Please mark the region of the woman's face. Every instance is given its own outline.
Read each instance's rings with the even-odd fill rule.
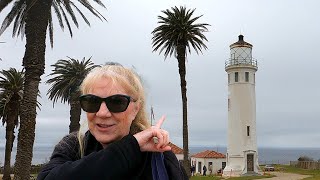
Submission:
[[[99,111],[95,113],[87,113],[88,126],[91,133],[96,139],[96,140],[102,144],[104,148],[111,142],[119,140],[125,136],[129,134],[131,124],[139,110],[139,106],[137,102],[131,101],[127,109],[123,112],[114,113],[110,112],[105,103],[106,102],[101,103]],[[92,94],[104,98],[117,94],[121,94],[130,96],[120,84],[115,83],[114,84],[110,78],[102,78],[97,80],[91,88],[88,94]]]

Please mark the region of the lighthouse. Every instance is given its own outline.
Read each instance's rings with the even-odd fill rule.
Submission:
[[[252,45],[249,43],[244,41],[244,35],[238,35],[238,41],[230,45],[230,59],[225,62],[225,70],[228,76],[228,134],[227,159],[226,166],[223,171],[223,176],[227,177],[232,176],[256,175],[261,173],[258,163],[257,138],[256,137],[256,109],[255,86],[255,74],[258,70],[257,61],[252,56]]]

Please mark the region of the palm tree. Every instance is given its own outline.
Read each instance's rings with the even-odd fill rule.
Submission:
[[[87,74],[91,70],[97,66],[92,63],[91,58],[87,59],[87,61],[84,57],[81,61],[69,57],[68,56],[69,60],[62,60],[64,59],[58,60],[56,64],[51,65],[54,69],[50,76],[56,76],[52,78],[45,82],[52,85],[46,94],[49,95],[49,99],[56,103],[59,98],[61,99],[61,102],[70,104],[70,118],[69,133],[79,130],[80,124],[79,124],[81,113],[81,108],[80,103],[78,99],[81,94],[79,87]]]
[[[9,70],[4,70],[0,71],[0,119],[2,119],[2,125],[6,124],[6,139],[5,154],[4,171],[3,180],[11,180],[10,173],[11,175],[11,168],[10,163],[11,159],[11,155],[13,144],[15,138],[14,133],[14,127],[17,127],[20,113],[20,106],[22,98],[23,92],[24,70],[18,71],[14,68],[10,68]]]
[[[24,93],[21,108],[21,120],[18,137],[18,142],[16,160],[14,174],[15,174],[14,179],[29,179],[29,176],[31,167],[32,153],[35,135],[37,95],[41,79],[40,76],[44,73],[45,65],[46,33],[48,28],[51,45],[53,47],[53,30],[52,11],[54,11],[57,17],[59,24],[62,29],[64,28],[64,21],[72,37],[72,29],[67,14],[71,17],[73,23],[78,27],[78,23],[75,11],[79,13],[85,22],[90,25],[89,21],[75,3],[78,2],[102,21],[106,19],[89,3],[94,2],[105,8],[104,4],[99,0],[0,0],[0,12],[11,3],[15,2],[3,22],[0,31],[0,36],[13,22],[13,36],[25,35],[26,39],[25,52],[22,63],[25,69]]]
[[[159,21],[157,23],[161,24],[152,31],[153,36],[152,39],[153,52],[160,49],[159,55],[163,52],[166,59],[168,55],[171,56],[173,55],[177,58],[180,77],[180,82],[182,98],[183,110],[183,138],[184,160],[184,167],[190,176],[190,164],[188,158],[189,153],[188,142],[188,134],[187,111],[186,81],[185,77],[186,73],[186,68],[185,63],[188,52],[191,53],[191,47],[195,50],[197,54],[200,52],[202,53],[202,48],[207,49],[207,47],[203,42],[208,40],[202,33],[208,31],[207,27],[210,24],[203,23],[195,24],[195,21],[203,16],[192,17],[195,9],[191,10],[181,6],[180,8],[175,6],[170,9],[167,9],[161,12],[165,14],[165,16],[158,16]]]

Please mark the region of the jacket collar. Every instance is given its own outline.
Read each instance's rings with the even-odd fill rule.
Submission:
[[[85,134],[84,145],[84,155],[86,156],[93,152],[99,151],[99,150],[103,149],[102,145],[100,144],[90,132],[91,131],[87,131]]]

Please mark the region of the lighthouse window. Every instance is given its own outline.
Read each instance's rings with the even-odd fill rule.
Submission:
[[[248,82],[249,82],[249,72],[245,72],[245,81]]]
[[[228,83],[230,83],[230,74],[228,74]]]
[[[235,82],[238,82],[238,72],[235,72]]]
[[[231,59],[234,60],[235,58],[235,53],[232,53],[231,55]]]
[[[247,136],[250,136],[250,126],[247,126]]]

